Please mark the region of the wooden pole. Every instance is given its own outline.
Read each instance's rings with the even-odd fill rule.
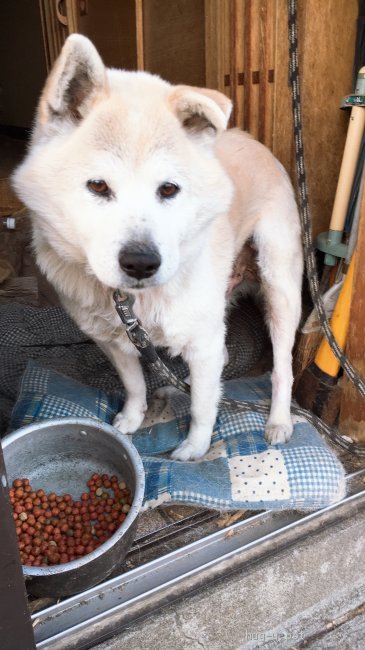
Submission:
[[[354,178],[364,131],[365,123],[365,107],[352,106],[348,129],[338,182],[329,229],[342,232],[344,226]],[[365,74],[365,67],[361,67],[359,75]]]
[[[136,29],[137,58],[137,69],[141,71],[145,70],[144,42],[144,28],[143,21],[144,23],[143,10],[143,4],[142,0],[135,0]]]
[[[365,379],[365,192],[363,192],[357,243],[352,298],[350,312],[350,318],[346,349],[346,355],[362,378]],[[357,442],[365,442],[365,401],[345,375],[342,383],[339,428],[342,433],[347,435]]]

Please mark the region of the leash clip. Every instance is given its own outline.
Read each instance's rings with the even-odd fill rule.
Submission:
[[[116,310],[125,328],[126,333],[133,344],[138,348],[144,348],[148,346],[150,342],[148,333],[146,331],[141,325],[139,320],[134,313],[133,309],[134,297],[131,295],[126,293],[121,295],[118,289],[113,294]]]

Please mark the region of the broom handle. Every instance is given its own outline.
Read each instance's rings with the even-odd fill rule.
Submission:
[[[355,260],[355,254],[353,254],[350,265],[346,274],[343,285],[339,294],[331,320],[331,328],[338,344],[343,350],[346,341],[349,323],[351,301]],[[326,374],[332,377],[337,377],[340,368],[340,364],[332,351],[326,338],[324,338],[318,349],[315,359],[315,365]]]
[[[365,125],[365,107],[353,106],[351,112],[345,146],[340,171],[335,197],[329,230],[342,232],[344,225],[357,163]],[[365,66],[360,69],[359,74],[363,78],[365,71]]]

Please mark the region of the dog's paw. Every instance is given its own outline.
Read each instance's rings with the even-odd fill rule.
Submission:
[[[265,428],[265,438],[268,443],[272,445],[277,444],[284,443],[288,442],[292,434],[293,430],[293,426],[291,422],[281,423],[272,423],[268,422]]]
[[[209,445],[203,444],[198,445],[195,443],[193,443],[186,439],[172,452],[171,457],[174,460],[183,461],[187,461],[196,460],[202,457],[209,450]]]
[[[128,412],[120,411],[115,417],[113,421],[113,426],[118,429],[121,433],[126,434],[130,434],[136,432],[143,422],[144,416],[145,411],[141,409],[131,413],[130,411]]]

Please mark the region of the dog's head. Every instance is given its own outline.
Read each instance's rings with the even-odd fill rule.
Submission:
[[[37,231],[62,258],[83,264],[86,272],[95,274],[102,283],[111,287],[140,288],[167,283],[199,251],[212,221],[229,208],[232,192],[231,183],[214,154],[216,140],[227,125],[231,108],[231,101],[217,91],[181,86],[173,86],[153,75],[106,69],[92,43],[82,35],[72,35],[68,39],[48,79],[40,100],[31,145],[26,159],[14,174],[13,183],[19,195],[35,214]]]

